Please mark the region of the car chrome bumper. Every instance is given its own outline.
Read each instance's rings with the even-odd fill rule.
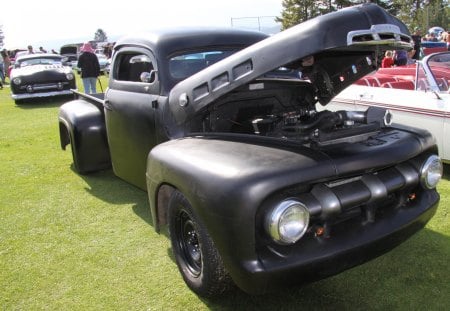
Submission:
[[[11,95],[14,100],[29,99],[34,98],[49,97],[56,96],[71,95],[73,94],[71,90],[64,90],[62,91],[40,92],[34,93],[12,94],[13,95]]]

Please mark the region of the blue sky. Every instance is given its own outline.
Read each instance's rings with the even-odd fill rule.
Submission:
[[[26,47],[29,43],[37,47],[41,45],[48,49],[57,48],[62,44],[93,39],[96,30],[102,28],[110,38],[116,38],[122,35],[162,27],[203,26],[231,26],[232,17],[234,24],[248,22],[241,17],[279,16],[282,9],[281,4],[282,0],[225,0],[221,1],[209,0],[174,0],[140,0],[120,1],[88,0],[66,1],[42,0],[38,1],[26,1],[13,4],[8,11],[0,15],[0,25],[3,25],[5,48],[13,48]],[[257,19],[253,19],[253,24],[257,26]],[[266,22],[273,19],[265,19]]]

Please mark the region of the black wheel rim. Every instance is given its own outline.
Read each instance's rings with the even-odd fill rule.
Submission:
[[[185,211],[181,211],[179,215],[178,221],[178,225],[177,234],[179,238],[179,243],[181,254],[186,265],[191,274],[195,276],[199,276],[201,272],[202,264],[201,252],[199,244],[197,232],[195,229],[195,224],[189,216]]]

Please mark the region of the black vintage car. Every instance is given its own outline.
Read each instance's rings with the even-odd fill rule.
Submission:
[[[409,32],[403,23],[374,4],[365,4],[319,17],[272,36],[230,29],[182,29],[124,38],[116,42],[108,88],[103,97],[79,94],[79,98],[61,106],[59,117],[61,147],[71,144],[75,171],[85,174],[112,166],[116,176],[147,191],[155,230],[168,226],[175,259],[186,284],[200,296],[219,295],[233,283],[248,293],[261,293],[277,287],[326,277],[367,261],[388,251],[422,228],[434,214],[440,201],[436,186],[442,176],[442,168],[434,138],[427,131],[393,124],[390,112],[382,108],[370,108],[366,111],[331,111],[317,107],[326,105],[343,89],[378,67],[378,59],[386,49],[411,49]]]
[[[61,56],[52,54],[29,54],[27,55],[19,56],[15,61],[14,67],[10,73],[11,89],[12,98],[18,103],[26,99],[65,95],[72,95],[70,89],[76,89],[76,84],[74,75],[70,66],[64,63]]]

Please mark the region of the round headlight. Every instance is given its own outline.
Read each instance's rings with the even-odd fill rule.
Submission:
[[[431,189],[435,188],[442,177],[443,173],[443,166],[440,158],[436,155],[432,155],[426,160],[422,166],[420,179],[422,186],[426,188]]]
[[[21,83],[21,79],[18,77],[17,77],[13,79],[13,83],[17,85],[20,85]]]
[[[74,74],[71,72],[67,73],[66,72],[66,76],[67,80],[73,80],[74,78]]]
[[[273,208],[271,212],[266,219],[266,231],[274,240],[276,242],[280,244],[292,244],[298,241],[305,233],[308,227],[310,214],[306,206],[302,203],[293,199],[289,199],[281,202]]]

